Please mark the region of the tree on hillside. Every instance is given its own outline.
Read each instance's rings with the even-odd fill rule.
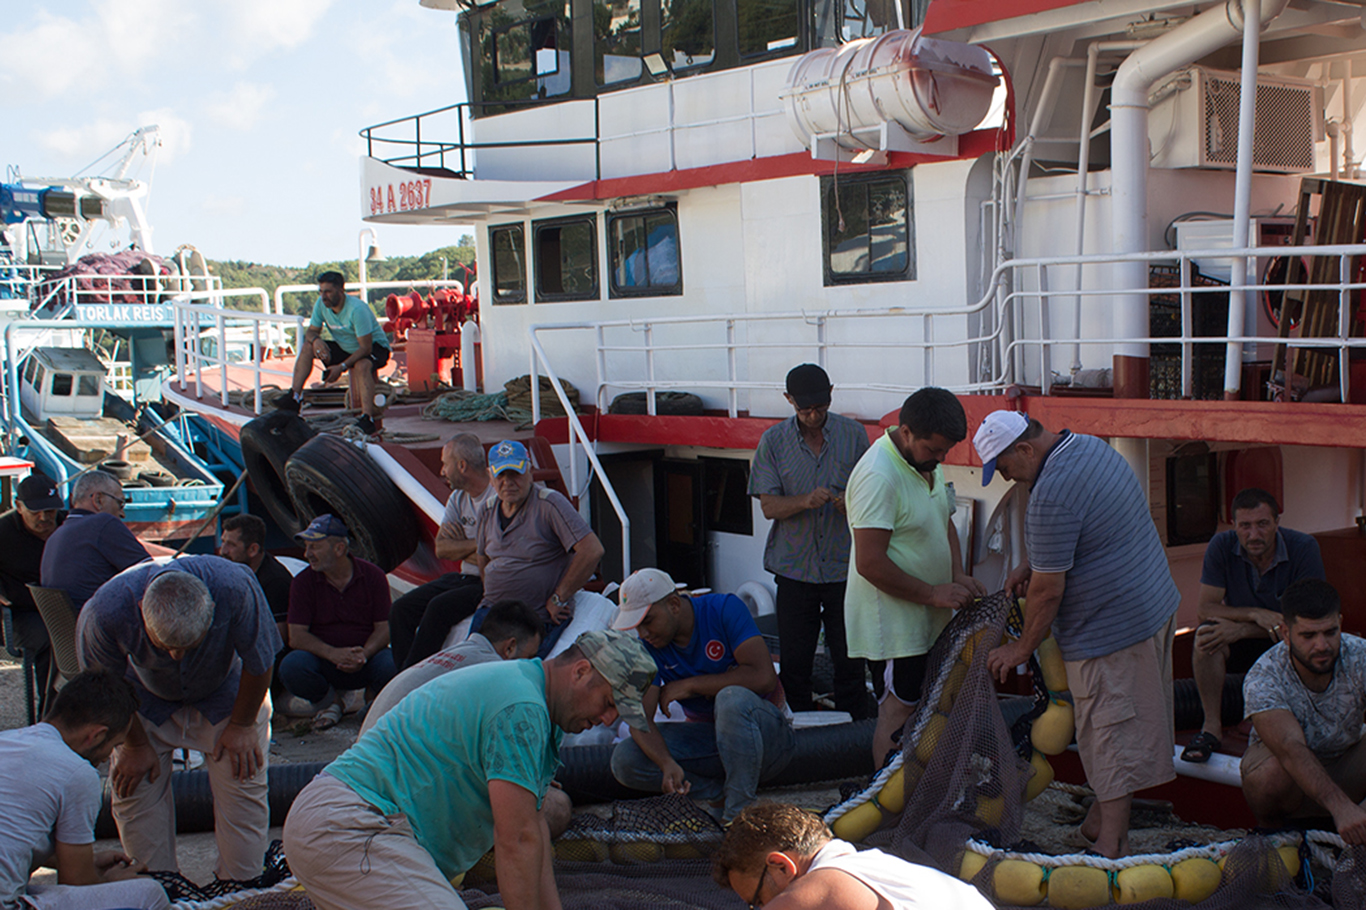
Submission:
[[[340,271],[348,283],[359,281],[358,265],[355,259],[325,262],[311,262],[302,267],[273,266],[241,261],[209,261],[210,272],[222,278],[224,288],[263,288],[273,302],[277,287],[292,285],[308,285],[307,291],[285,293],[283,300],[285,312],[308,315],[317,296],[314,284],[317,276],[326,271]],[[464,277],[459,265],[473,263],[475,254],[473,236],[461,235],[458,244],[437,249],[419,256],[398,256],[367,264],[368,282],[404,281],[417,284],[442,278],[443,274],[458,281]],[[255,297],[229,298],[228,305],[235,309],[254,310],[260,305]],[[381,315],[383,301],[387,294],[401,289],[371,291],[371,306]]]

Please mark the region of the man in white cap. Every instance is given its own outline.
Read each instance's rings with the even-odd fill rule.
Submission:
[[[727,823],[755,799],[758,785],[783,771],[796,748],[783,690],[764,641],[743,601],[731,594],[683,595],[668,574],[653,567],[635,571],[622,585],[616,629],[635,629],[659,670],[643,701],[649,729],[632,728],[631,739],[618,744],[612,755],[612,773],[623,785],[646,791],[689,794]],[[656,707],[670,718],[674,702],[687,722],[655,725]]]
[[[989,670],[1003,682],[1013,668],[1023,663],[1051,630],[1064,658],[1068,683],[1075,701],[1076,737],[1087,778],[1097,797],[1080,829],[1102,855],[1114,858],[1127,854],[1130,809],[1134,792],[1173,780],[1173,723],[1171,653],[1179,595],[1140,484],[1125,460],[1101,439],[1064,431],[1055,434],[1019,412],[997,411],[986,416],[973,441],[984,466],[983,485],[989,484],[994,474],[1031,486],[1025,524],[1027,558],[1009,574],[1005,587],[1027,598],[1022,638],[993,650],[988,657]]]

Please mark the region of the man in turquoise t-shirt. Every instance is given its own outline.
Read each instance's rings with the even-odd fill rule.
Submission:
[[[315,358],[324,366],[323,381],[328,384],[339,380],[343,373],[349,373],[352,400],[359,396],[362,415],[357,425],[368,435],[376,432],[375,418],[380,414],[374,400],[376,372],[388,362],[390,356],[389,339],[372,311],[364,301],[345,293],[343,275],[329,270],[318,277],[320,297],[315,303],[309,324],[296,359],[290,395],[276,399],[276,407],[297,412],[302,402],[302,391],[312,371]],[[320,336],[324,324],[332,337],[325,342]]]
[[[658,671],[638,639],[618,631],[591,631],[550,661],[516,660],[474,666],[429,682],[398,703],[360,740],[316,777],[297,797],[285,822],[284,841],[291,868],[320,910],[384,907],[464,908],[449,879],[469,869],[491,847],[496,846],[496,870],[503,906],[559,906],[551,867],[552,851],[541,804],[559,763],[558,748],[564,732],[580,732],[596,724],[614,725],[619,717],[637,729],[648,728],[642,700]]]

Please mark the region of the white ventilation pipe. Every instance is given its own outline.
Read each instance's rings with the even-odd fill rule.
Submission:
[[[1156,81],[1239,39],[1243,29],[1242,4],[1233,0],[1203,12],[1129,56],[1119,68],[1112,89],[1112,117],[1113,249],[1119,253],[1148,251],[1147,184],[1149,162],[1148,135],[1148,94]],[[1116,296],[1114,337],[1143,338],[1149,336],[1149,301],[1145,293],[1127,293]],[[1146,288],[1148,280],[1148,265],[1144,262],[1118,263],[1115,276],[1119,287]],[[1129,374],[1128,368],[1121,369],[1120,358],[1148,359],[1148,344],[1132,341],[1115,346],[1117,393],[1120,373]],[[1247,0],[1259,7],[1259,23],[1267,23],[1282,12],[1289,0]]]

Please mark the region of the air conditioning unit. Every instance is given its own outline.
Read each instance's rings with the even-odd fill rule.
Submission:
[[[1237,163],[1238,125],[1241,87],[1239,73],[1195,66],[1170,76],[1150,96],[1149,133],[1152,166],[1167,168],[1205,168],[1234,169]],[[1312,81],[1280,76],[1259,75],[1256,88],[1253,167],[1256,171],[1280,173],[1305,173],[1315,171],[1315,143],[1325,136],[1320,87]]]

